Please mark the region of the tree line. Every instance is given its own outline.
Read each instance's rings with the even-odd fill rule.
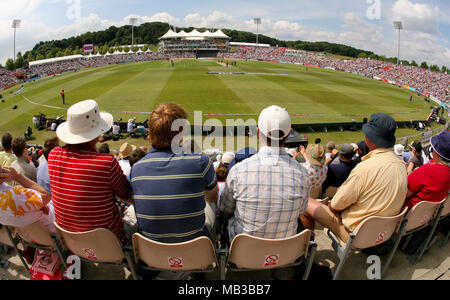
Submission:
[[[88,32],[81,35],[60,40],[41,42],[35,45],[32,50],[24,52],[24,54],[18,53],[15,65],[12,59],[8,60],[5,67],[9,70],[13,70],[24,66],[26,62],[78,54],[82,54],[82,45],[87,44],[95,44],[94,54],[99,53],[104,55],[108,52],[113,53],[120,45],[132,45],[131,25],[126,25],[121,27],[112,26],[105,30],[96,32]],[[372,52],[359,49],[345,45],[326,42],[286,41],[280,40],[263,35],[259,35],[258,39],[260,43],[301,50],[326,53],[351,58],[367,58],[397,63],[397,58],[388,58],[384,56],[380,56]],[[143,51],[150,49],[155,51],[159,42],[159,37],[163,36],[169,29],[169,24],[160,22],[153,22],[143,24],[134,28],[135,44],[145,44]],[[235,42],[254,43],[256,40],[256,34],[249,32],[225,29],[222,31],[229,36]],[[444,66],[442,69],[435,65],[429,66],[427,62],[423,62],[419,65],[415,61],[409,62],[403,59],[402,64],[415,66],[434,71],[448,72],[448,68]],[[124,47],[119,49],[122,52],[137,51],[137,48]],[[193,31],[194,27],[177,28],[177,32],[183,30],[187,32]],[[202,32],[208,29],[206,28],[197,29]]]

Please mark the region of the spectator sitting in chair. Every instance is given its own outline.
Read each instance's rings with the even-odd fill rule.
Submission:
[[[233,240],[235,236],[242,233],[257,237],[269,239],[279,239],[294,236],[298,229],[298,217],[305,212],[311,187],[310,180],[306,169],[288,155],[284,148],[285,143],[291,134],[292,129],[290,115],[284,108],[273,106],[262,111],[259,117],[258,126],[258,134],[260,138],[261,147],[258,153],[237,164],[230,170],[220,201],[220,211],[229,219],[228,223],[229,241]]]
[[[51,195],[50,180],[48,168],[48,157],[51,151],[55,148],[59,146],[59,139],[56,137],[45,141],[43,150],[42,151],[42,158],[40,159],[40,163],[38,168],[37,171],[37,183],[41,186]]]
[[[142,159],[147,153],[140,148],[136,148],[131,154],[129,158],[129,162],[131,167],[132,167]]]
[[[322,185],[325,180],[327,176],[328,169],[328,165],[325,164],[325,151],[324,147],[320,143],[320,139],[317,139],[315,145],[309,145],[306,150],[303,145],[300,148],[300,152],[307,161],[301,165],[306,169],[308,173],[310,178],[311,186],[310,197],[316,199],[320,198],[322,190]]]
[[[431,138],[431,142],[433,149],[433,161],[429,164],[424,165],[409,175],[408,180],[408,193],[405,205],[410,209],[421,201],[440,202],[448,195],[450,187],[450,132],[446,131],[437,136]]]
[[[132,153],[137,147],[128,143],[124,143],[120,148],[119,153],[119,164],[122,170],[128,179],[130,180],[131,164],[130,166],[129,158]]]
[[[329,165],[327,176],[325,181],[323,184],[322,188],[324,192],[330,187],[339,188],[348,178],[350,174],[357,164],[357,162],[353,160],[355,153],[354,146],[350,144],[344,144],[342,148],[339,152],[339,157],[338,164],[333,164]]]
[[[328,207],[313,199],[309,200],[307,212],[302,218],[303,225],[307,228],[314,229],[314,221],[329,229],[343,241],[347,242],[350,237],[349,233],[355,230],[359,224],[367,218],[373,216],[391,217],[400,213],[407,193],[407,176],[405,163],[398,159],[393,150],[396,141],[395,134],[397,126],[395,120],[387,114],[376,114],[371,117],[371,121],[363,126],[363,131],[366,135],[365,142],[370,151],[353,170],[348,178],[330,202]]]
[[[422,155],[422,151],[423,151],[422,145],[420,141],[414,141],[410,146],[411,147],[412,151],[411,155],[408,161],[407,170],[408,175],[409,175],[416,169],[421,167],[424,163],[424,159]]]
[[[135,125],[136,118],[132,118],[134,119],[129,119],[127,125],[127,132],[130,138],[131,137],[132,137],[137,133],[136,124]]]
[[[51,196],[43,188],[33,181],[21,174],[11,167],[0,167],[0,197],[5,205],[0,206],[0,224],[8,226],[23,227],[39,222],[43,225],[48,228],[51,233],[56,233],[53,224],[55,217],[54,209],[51,203]],[[10,186],[4,182],[16,182],[20,185]]]
[[[84,232],[99,228],[104,228],[114,232],[123,243],[128,240],[125,234],[122,216],[116,203],[115,196],[123,201],[130,201],[132,197],[130,184],[123,173],[117,160],[111,154],[98,154],[96,147],[99,136],[110,130],[113,122],[112,115],[100,112],[97,102],[93,100],[78,102],[67,110],[67,122],[61,124],[56,131],[58,138],[67,146],[54,148],[49,155],[48,163],[53,201],[56,212],[57,223],[63,228],[73,232]]]
[[[334,142],[331,141],[326,144],[326,161],[328,161],[331,157],[333,154],[333,150],[337,149],[336,148],[336,146]],[[333,164],[339,164],[339,162],[338,160],[334,160],[330,163]]]
[[[206,202],[216,205],[218,192],[216,175],[211,160],[205,154],[186,154],[182,149],[183,140],[180,136],[187,128],[186,119],[188,115],[186,111],[178,105],[173,103],[165,103],[158,106],[150,116],[149,125],[149,134],[148,138],[151,143],[152,147],[147,155],[134,165],[131,171],[131,179],[134,196],[135,209],[140,230],[143,235],[150,239],[164,243],[178,243],[188,241],[201,236],[211,236],[208,229],[213,227],[215,213]],[[181,131],[173,131],[172,126],[175,121],[180,121]]]

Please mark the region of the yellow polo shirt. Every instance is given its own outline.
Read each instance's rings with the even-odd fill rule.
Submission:
[[[373,216],[389,217],[399,214],[404,204],[406,198],[408,181],[406,165],[403,161],[397,158],[392,149],[380,148],[372,151],[364,157],[362,162],[354,168],[346,182],[340,188],[331,203],[332,208],[336,210],[342,211],[341,215],[342,221],[347,229],[354,231],[361,222],[367,218]]]

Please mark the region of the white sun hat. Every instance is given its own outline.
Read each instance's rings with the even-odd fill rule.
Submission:
[[[259,117],[258,123],[258,127],[261,133],[272,140],[282,140],[288,136],[289,136],[292,130],[291,118],[287,110],[278,106],[272,106],[267,108],[262,111]],[[279,131],[283,132],[283,136],[278,136]]]
[[[67,122],[61,124],[57,129],[56,134],[61,141],[67,144],[80,144],[89,142],[97,138],[111,129],[113,122],[113,116],[108,113],[101,113],[98,105],[95,100],[87,100],[77,103],[69,108],[67,114]]]

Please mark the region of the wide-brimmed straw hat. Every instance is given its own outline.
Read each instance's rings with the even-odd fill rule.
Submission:
[[[81,144],[89,142],[97,138],[111,129],[113,122],[113,116],[108,113],[101,113],[98,105],[95,100],[87,100],[77,103],[69,108],[67,114],[67,122],[63,123],[57,128],[56,133],[59,139],[66,144]]]
[[[129,157],[132,153],[137,147],[128,143],[123,143],[119,150],[119,158],[121,158],[121,159]]]
[[[306,150],[304,155],[306,160],[316,165],[320,166],[324,164],[325,162],[325,152],[326,154],[324,147],[320,144],[315,144],[313,145],[309,145]]]

